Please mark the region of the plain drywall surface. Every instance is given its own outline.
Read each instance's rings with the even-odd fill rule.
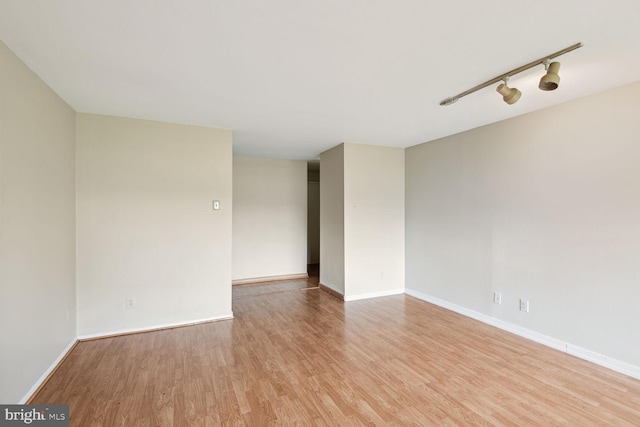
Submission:
[[[640,366],[640,210],[640,120],[640,83],[606,92],[408,149],[406,153],[406,284],[407,288],[477,311],[636,366]],[[530,300],[530,313],[519,312],[520,298]],[[502,292],[502,305],[492,304],[493,291]]]
[[[320,261],[320,182],[308,182],[308,218],[307,222],[308,224],[307,241],[308,239],[307,260],[307,264],[318,264]]]
[[[320,283],[344,295],[345,289],[345,271],[344,222],[344,145],[342,144],[332,149],[324,152],[320,156],[320,166],[321,170],[320,177]]]
[[[344,180],[345,298],[366,294],[375,294],[404,289],[404,252],[405,248],[404,209],[404,149],[347,143],[344,146]]]
[[[307,270],[307,162],[298,160],[282,160],[240,157],[233,157],[233,280],[297,274],[305,274]]]
[[[89,335],[231,316],[232,143],[230,131],[140,120],[84,114],[77,114],[78,238],[78,336]],[[212,200],[220,200],[221,210],[212,210]],[[134,299],[135,308],[126,308],[127,299]]]
[[[0,294],[0,403],[18,403],[75,338],[75,112],[51,90],[0,41]]]

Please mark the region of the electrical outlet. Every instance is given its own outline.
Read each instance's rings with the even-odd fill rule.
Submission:
[[[136,307],[136,300],[133,298],[127,298],[126,301],[126,308],[128,309],[132,309]]]
[[[520,311],[526,312],[528,313],[530,308],[528,300],[520,299]]]
[[[494,292],[493,297],[493,302],[496,304],[501,304],[502,300],[502,296],[501,293],[497,292]]]

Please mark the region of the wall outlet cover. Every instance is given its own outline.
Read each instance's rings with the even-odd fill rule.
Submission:
[[[502,297],[501,293],[497,292],[494,292],[493,301],[496,304],[501,304]]]

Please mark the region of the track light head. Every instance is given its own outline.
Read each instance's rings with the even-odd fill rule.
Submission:
[[[547,72],[541,79],[539,85],[539,89],[546,91],[556,90],[560,81],[560,77],[558,73],[560,66],[560,62],[552,62],[545,67]]]
[[[496,91],[502,95],[504,100],[507,104],[511,105],[517,102],[521,98],[521,93],[518,89],[514,88],[509,88],[506,83],[502,83],[497,87]]]

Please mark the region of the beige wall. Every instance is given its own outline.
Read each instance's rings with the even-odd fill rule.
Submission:
[[[78,234],[78,335],[82,337],[122,331],[135,330],[231,316],[232,141],[230,131],[122,118],[77,114]],[[126,308],[127,298],[135,298],[136,308]],[[212,209],[212,200],[221,200],[221,210]]]
[[[52,91],[0,41],[0,337],[0,403],[16,403],[29,396],[33,386],[75,339],[75,112]]]
[[[404,292],[404,252],[405,248],[404,209],[404,149],[347,143],[344,147],[344,191],[345,287],[345,300],[399,293]]]
[[[406,188],[407,288],[631,365],[640,367],[640,337],[637,326],[640,322],[640,146],[640,122],[637,117],[640,104],[640,82],[408,149],[406,153]],[[530,300],[530,313],[519,312],[520,298]],[[502,305],[492,304],[493,291],[502,292]]]
[[[301,274],[307,274],[307,161],[265,159],[259,158],[233,157],[233,279],[238,280]]]
[[[344,206],[344,145],[339,145],[333,149],[323,152],[320,157],[320,283],[344,295],[345,287]]]

